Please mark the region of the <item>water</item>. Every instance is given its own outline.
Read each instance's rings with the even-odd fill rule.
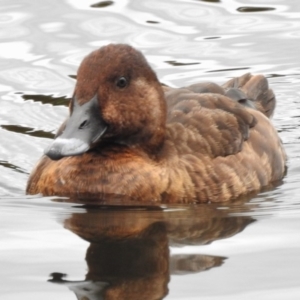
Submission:
[[[273,0],[240,2],[232,0],[222,1],[165,0],[105,1],[100,2],[72,0],[55,2],[47,0],[36,2],[20,0],[14,2],[2,0],[0,12],[0,220],[0,299],[76,299],[76,295],[81,299],[253,299],[299,299],[300,202],[298,197],[300,176],[299,134],[300,116],[300,67],[298,50],[300,39],[300,2],[295,0]],[[262,193],[245,203],[188,207],[163,207],[159,210],[91,208],[61,202],[57,199],[24,196],[24,191],[29,172],[67,113],[68,99],[72,93],[77,67],[84,56],[96,48],[110,42],[129,43],[142,51],[158,74],[162,82],[174,86],[182,86],[201,81],[210,80],[221,83],[229,78],[249,72],[266,74],[277,96],[278,104],[273,121],[284,143],[289,158],[287,175],[276,189]]]

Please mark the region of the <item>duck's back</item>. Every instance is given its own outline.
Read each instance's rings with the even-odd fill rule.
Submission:
[[[241,77],[232,79],[221,87],[212,83],[196,84],[183,89],[171,89],[165,88],[165,94],[168,107],[168,137],[169,149],[166,153],[179,156],[181,164],[188,174],[189,189],[193,189],[197,200],[201,202],[214,201],[226,201],[253,192],[257,192],[263,187],[281,179],[285,171],[286,156],[279,137],[268,117],[272,115],[276,102],[273,92],[269,89],[266,78],[260,75],[256,76],[246,74]]]

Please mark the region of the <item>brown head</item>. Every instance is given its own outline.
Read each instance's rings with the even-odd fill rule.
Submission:
[[[137,146],[152,153],[159,149],[163,142],[165,132],[166,114],[166,106],[163,91],[157,79],[156,75],[140,52],[128,45],[120,44],[111,44],[90,53],[82,62],[78,71],[76,87],[70,105],[70,115],[62,132],[44,153],[53,159],[58,159],[64,156],[79,155],[94,147],[100,147],[102,143],[112,142],[130,146]]]

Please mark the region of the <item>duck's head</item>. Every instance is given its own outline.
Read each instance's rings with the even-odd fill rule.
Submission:
[[[118,44],[111,44],[91,53],[83,60],[78,70],[76,87],[70,103],[70,114],[61,132],[44,153],[52,159],[59,159],[65,156],[79,155],[95,147],[101,147],[101,143],[110,141],[121,144],[139,146],[148,151],[156,151],[162,144],[165,132],[166,110],[163,92],[155,74],[141,53],[128,45]]]

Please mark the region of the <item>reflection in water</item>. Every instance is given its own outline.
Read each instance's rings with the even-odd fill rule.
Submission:
[[[67,96],[55,97],[54,95],[36,94],[37,95],[31,94],[23,94],[22,97],[25,100],[31,100],[35,102],[40,102],[43,104],[50,104],[54,106],[60,105],[67,106],[69,105],[69,99]]]
[[[200,64],[199,62],[195,62],[187,63],[180,62],[173,60],[169,61],[164,61],[167,63],[174,66],[185,66],[192,65],[196,65]]]
[[[206,37],[202,38],[205,40],[209,40],[212,39],[210,40],[215,39],[219,39],[222,37],[216,36],[212,36],[210,37]]]
[[[225,69],[221,69],[211,70],[207,71],[207,73],[220,72],[224,72],[236,70],[247,70],[251,68],[247,67],[240,67],[242,68],[237,68]]]
[[[91,7],[96,8],[103,8],[114,4],[114,2],[112,1],[102,1],[91,5]]]
[[[35,130],[34,128],[22,126],[20,125],[0,125],[0,127],[6,130],[18,133],[25,134],[32,136],[45,138],[49,138],[53,139],[55,135],[55,134],[41,130]]]
[[[130,287],[144,288],[141,283],[149,273],[149,288],[157,276],[158,286],[153,295],[166,295],[168,286],[173,292],[167,299],[202,299],[202,291],[205,299],[252,299],[253,295],[264,294],[258,298],[279,299],[299,299],[298,266],[300,211],[299,205],[300,159],[299,147],[300,107],[300,83],[299,46],[300,30],[300,1],[255,1],[195,0],[190,1],[146,0],[116,1],[110,6],[96,8],[98,1],[102,6],[105,1],[98,0],[38,1],[21,0],[13,1],[5,0],[1,2],[0,25],[0,78],[0,125],[15,125],[53,133],[67,113],[67,99],[59,99],[55,95],[69,95],[72,91],[77,67],[85,55],[95,49],[110,42],[131,43],[144,52],[154,66],[163,82],[172,86],[184,86],[201,81],[219,81],[245,73],[240,68],[249,67],[251,72],[264,74],[271,78],[270,83],[278,96],[278,110],[273,120],[280,132],[289,156],[289,171],[283,186],[258,196],[259,210],[248,213],[263,216],[272,214],[271,220],[257,222],[250,230],[227,243],[214,242],[222,255],[230,253],[228,258],[204,255],[193,246],[175,251],[185,255],[175,255],[160,248],[154,232],[148,231],[154,246],[147,244],[144,248],[150,257],[141,256],[146,266],[152,261],[156,269],[141,276],[138,269],[130,271],[131,277],[122,274],[118,266],[115,274],[109,269],[114,267],[104,261],[109,244],[113,237],[91,242],[91,247],[99,257],[99,261],[91,257],[91,250],[87,252],[88,271],[82,282],[69,282],[74,274],[68,270],[69,277],[65,278],[60,274],[54,274],[53,280],[69,286],[60,288],[63,293],[69,293],[69,297],[64,297],[54,289],[53,284],[43,285],[44,276],[55,270],[65,272],[81,250],[75,249],[72,241],[61,239],[61,234],[77,237],[62,230],[54,233],[52,217],[40,213],[40,209],[51,213],[64,207],[60,202],[57,207],[49,206],[46,198],[37,198],[38,206],[32,207],[32,199],[20,200],[29,172],[48,143],[47,139],[0,128],[1,144],[0,151],[1,233],[1,298],[14,300],[19,298],[34,299],[42,298],[75,299],[74,293],[90,299],[108,298],[109,293],[122,291],[122,284],[133,283]],[[171,245],[204,243],[234,234],[243,229],[251,219],[242,218],[240,222],[217,211],[207,213],[201,208],[198,214],[186,213],[187,221],[176,212],[117,212],[92,210],[70,217],[68,228],[79,227],[73,232],[88,232],[88,226],[93,227],[102,219],[100,226],[115,224],[115,235],[126,219],[124,232],[139,225],[143,219],[152,219],[153,223],[161,221],[160,229],[168,239],[168,246],[163,240],[165,249]],[[140,230],[118,239],[123,246],[120,251],[132,241],[138,242],[145,232],[140,224]],[[166,256],[169,274],[155,262],[155,246],[157,258]],[[199,66],[173,66],[164,61],[187,62],[201,62]],[[251,12],[244,8],[266,6],[275,7],[273,11]],[[69,255],[65,261],[63,255],[56,255],[55,248],[58,244]],[[136,248],[127,246],[125,253],[116,253],[117,258],[130,256],[127,252]],[[168,283],[170,274],[176,274],[175,279]],[[212,272],[196,273],[211,268]],[[207,221],[210,215],[215,219],[211,222]],[[133,271],[140,275],[133,278]],[[218,269],[223,262],[226,267]],[[2,199],[9,195],[8,202]],[[138,299],[143,299],[144,290]],[[82,224],[75,225],[81,218]],[[188,254],[192,248],[195,254]],[[102,230],[99,235],[106,236]],[[203,253],[209,250],[203,247]],[[50,267],[55,264],[61,267]]]
[[[87,207],[82,213],[74,213],[64,220],[64,226],[91,244],[86,253],[86,261],[89,269],[83,281],[69,281],[64,279],[65,275],[57,272],[51,274],[51,282],[67,285],[69,289],[75,293],[78,299],[142,299],[158,299],[163,299],[168,293],[168,283],[172,274],[185,274],[201,272],[222,265],[225,257],[196,254],[170,255],[169,246],[180,245],[191,245],[207,244],[218,239],[227,238],[240,232],[255,219],[249,217],[230,217],[229,213],[233,210],[221,210],[209,205],[188,208],[178,208],[167,210],[157,209],[147,210],[142,208],[126,210],[115,207],[103,209],[95,207],[91,208]]]
[[[26,174],[27,174],[29,173],[25,171],[21,168],[17,166],[6,161],[0,160],[0,166],[4,166],[3,167],[11,169],[19,173]]]
[[[236,9],[238,10],[236,11],[243,12],[258,12],[271,11],[276,9],[272,7],[240,7]]]
[[[220,0],[201,0],[199,1],[208,2],[215,3],[219,3],[222,1]]]
[[[8,84],[14,83],[18,90],[22,90],[23,86],[27,86],[27,90],[42,91],[47,91],[55,92],[60,91],[64,89],[69,89],[73,86],[70,83],[70,81],[51,70],[38,67],[33,68],[31,67],[15,67],[11,66],[10,68],[0,69],[0,74],[1,82]],[[34,55],[28,54],[28,60],[37,59],[41,57],[31,57]],[[10,59],[14,60],[20,59],[19,57],[7,57]],[[20,47],[17,45],[13,45],[14,47],[18,49]],[[14,53],[18,51],[12,52]]]
[[[146,23],[153,24],[159,24],[159,22],[155,21],[147,20]]]

